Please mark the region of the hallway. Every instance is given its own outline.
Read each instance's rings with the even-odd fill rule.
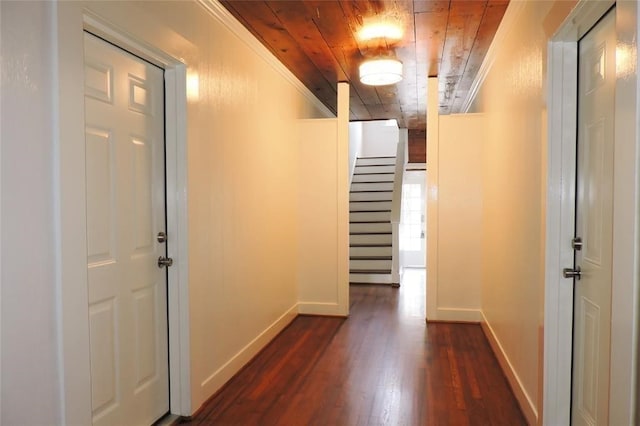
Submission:
[[[526,423],[479,325],[434,323],[427,326],[424,321],[424,270],[406,270],[402,287],[395,289],[384,286],[350,286],[351,314],[348,320],[338,318],[300,316],[187,423],[195,425],[310,425],[520,425]]]

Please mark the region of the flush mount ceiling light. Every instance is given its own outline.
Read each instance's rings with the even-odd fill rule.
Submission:
[[[359,68],[360,80],[363,84],[375,86],[380,86],[394,84],[402,80],[402,63],[396,59],[386,58],[378,58],[368,60],[362,63]]]

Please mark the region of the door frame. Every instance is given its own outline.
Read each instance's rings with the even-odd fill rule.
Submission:
[[[561,277],[561,268],[573,265],[573,250],[570,246],[575,227],[575,209],[578,40],[615,4],[616,21],[617,55],[627,53],[628,61],[617,60],[615,115],[613,266],[612,286],[611,351],[610,392],[609,399],[611,424],[634,424],[636,394],[639,278],[638,273],[640,246],[638,238],[640,206],[638,174],[640,170],[638,156],[640,150],[637,137],[640,133],[640,124],[635,121],[638,113],[636,43],[638,30],[637,5],[630,1],[584,1],[579,2],[549,43],[548,56],[548,119],[549,124],[547,182],[544,337],[543,424],[570,424],[573,305],[573,281]]]
[[[84,119],[84,81],[83,32],[89,31],[165,70],[166,227],[169,237],[168,256],[174,258],[174,265],[168,269],[168,323],[169,345],[170,413],[180,415],[191,415],[191,408],[188,263],[186,112],[186,65],[150,44],[118,29],[77,2],[57,2],[57,38],[53,43],[57,65],[52,77],[57,84],[59,94],[54,103],[54,109],[57,114],[56,157],[56,179],[54,183],[56,198],[56,234],[58,263],[56,282],[58,301],[59,364],[63,412],[60,424],[91,424],[91,395],[86,257],[86,217]]]

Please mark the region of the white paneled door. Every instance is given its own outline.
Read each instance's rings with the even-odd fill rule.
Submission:
[[[167,270],[158,266],[158,257],[166,255],[166,244],[158,234],[165,231],[164,122],[164,87],[162,70],[90,34],[85,34],[85,113],[86,135],[87,246],[92,405],[93,425],[149,425],[169,411],[167,308]]]
[[[612,269],[613,165],[615,68],[616,37],[615,28],[615,12],[611,10],[579,43],[578,148],[578,167],[576,221],[576,235],[581,241],[574,240],[576,264],[581,270],[581,279],[575,279],[572,406],[572,424],[577,425],[608,425],[611,300]]]

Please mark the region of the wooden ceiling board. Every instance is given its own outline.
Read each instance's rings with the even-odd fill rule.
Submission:
[[[223,3],[235,17],[241,16],[247,28],[277,57],[290,69],[296,69],[294,73],[309,90],[334,113],[337,111],[337,87],[326,80],[318,70],[315,65],[301,49],[298,43],[284,28],[278,18],[264,1],[227,1]]]
[[[351,84],[350,103],[350,120],[396,119],[401,127],[422,130],[426,129],[426,96],[427,76],[438,76],[440,80],[440,114],[459,113],[510,0],[237,0],[221,0],[222,4],[286,66],[332,111],[336,112],[336,82],[345,81]],[[397,57],[404,65],[404,79],[395,85],[375,87],[364,85],[359,80],[359,65],[368,58],[378,56],[381,52]],[[364,21],[377,16],[400,16],[405,31],[402,41],[380,39],[369,41],[359,40],[358,33]]]
[[[471,52],[486,6],[487,1],[473,0],[452,0],[450,7],[446,33],[446,37],[439,74],[446,77],[439,79],[439,101],[441,114],[448,114],[452,112],[454,102],[457,96],[464,95],[457,90]]]
[[[444,12],[448,11],[450,4],[450,0],[414,0],[414,13],[421,13],[425,12],[429,13],[436,12]]]
[[[307,8],[303,2],[297,1],[272,1],[265,1],[268,6],[278,18],[284,28],[297,42],[303,51],[317,67],[329,83],[335,85],[339,81],[346,81],[348,78],[342,67],[332,53],[315,23],[311,18]]]

